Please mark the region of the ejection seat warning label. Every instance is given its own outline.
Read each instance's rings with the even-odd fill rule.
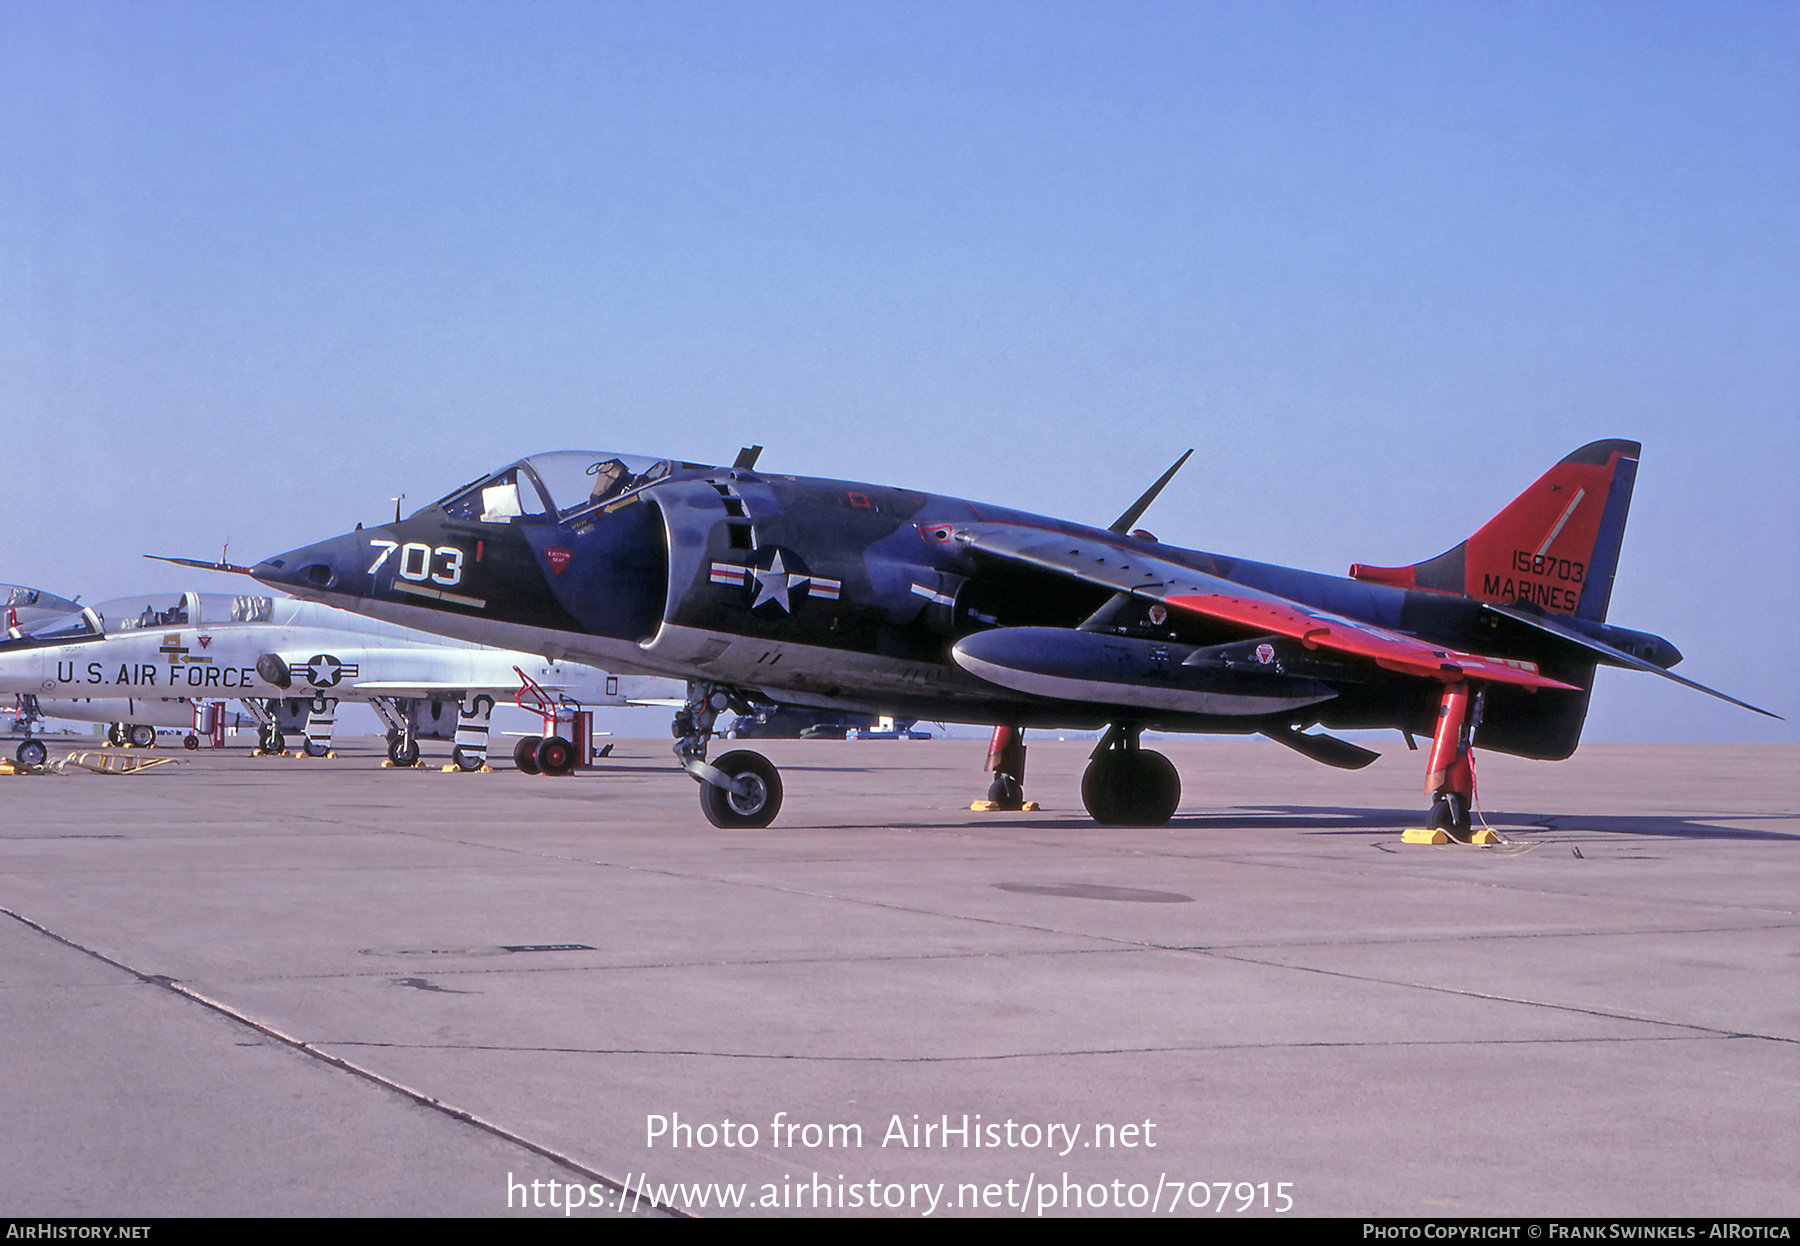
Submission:
[[[869,1213],[925,1216],[988,1213],[1040,1216],[1095,1211],[1170,1215],[1284,1213],[1294,1208],[1293,1181],[1251,1181],[1238,1174],[1172,1172],[1157,1153],[1164,1136],[1155,1119],[1052,1121],[982,1113],[937,1114],[895,1113],[875,1122],[802,1120],[780,1111],[767,1120],[695,1119],[673,1111],[645,1114],[641,1135],[644,1170],[588,1185],[507,1175],[507,1208],[538,1210],[566,1216],[667,1210],[691,1214],[746,1212]],[[763,1180],[708,1180],[696,1174],[695,1160],[730,1155],[732,1171],[743,1173],[745,1158],[771,1175]],[[1129,1156],[1131,1177],[1102,1174]],[[919,1159],[933,1158],[922,1180]]]

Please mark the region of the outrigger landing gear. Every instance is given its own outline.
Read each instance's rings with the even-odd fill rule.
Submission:
[[[1140,749],[1141,726],[1114,723],[1104,733],[1083,776],[1081,788],[1084,806],[1100,825],[1156,826],[1168,822],[1180,803],[1180,778],[1173,764],[1161,753]]]
[[[985,800],[972,802],[971,809],[980,812],[1035,810],[1038,806],[1024,799],[1023,785],[1026,757],[1023,729],[1017,726],[1001,725],[995,726],[985,767],[995,775],[988,788]]]
[[[1472,829],[1471,813],[1475,794],[1475,782],[1471,753],[1473,736],[1481,721],[1485,690],[1477,690],[1472,697],[1467,682],[1446,685],[1443,693],[1423,790],[1434,797],[1428,821],[1428,830],[1442,830],[1460,841],[1469,841]]]
[[[683,767],[701,783],[700,801],[703,812],[711,824],[722,829],[750,829],[766,827],[775,819],[782,801],[782,787],[777,768],[759,753],[741,749],[722,755],[715,764],[704,760],[718,715],[733,705],[733,695],[718,685],[696,681],[688,684],[686,704],[676,713],[671,730],[676,739],[674,750]]]

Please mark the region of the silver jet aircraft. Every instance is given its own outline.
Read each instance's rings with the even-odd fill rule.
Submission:
[[[154,743],[156,726],[194,728],[207,703],[235,698],[259,726],[259,747],[270,753],[285,750],[279,710],[284,701],[304,712],[304,753],[319,757],[329,753],[339,701],[368,702],[388,728],[388,758],[400,767],[418,764],[418,709],[432,703],[457,707],[452,760],[462,770],[478,770],[486,763],[490,714],[499,698],[514,698],[528,682],[565,709],[643,703],[679,693],[672,681],[643,677],[619,677],[584,665],[546,662],[542,656],[439,638],[315,603],[271,596],[185,593],[122,598],[74,610],[30,629],[11,627],[0,644],[0,692],[19,695],[27,722],[47,716],[113,723],[113,742],[141,747]],[[568,741],[553,734],[521,740],[514,757],[523,769],[549,774],[567,774],[576,761]],[[20,762],[41,763],[46,752],[41,741],[28,738],[16,751]]]

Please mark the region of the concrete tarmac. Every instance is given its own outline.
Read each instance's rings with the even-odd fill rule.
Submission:
[[[767,831],[715,831],[662,743],[624,740],[597,768],[564,778],[383,769],[377,740],[351,740],[332,761],[200,751],[149,774],[0,778],[0,1108],[9,1126],[0,1202],[14,1216],[648,1214],[659,1200],[689,1214],[1154,1215],[1461,1216],[1792,1216],[1800,1214],[1800,749],[1790,746],[1588,746],[1565,764],[1478,755],[1485,818],[1510,841],[1496,848],[1402,845],[1400,831],[1423,821],[1422,755],[1397,748],[1364,772],[1333,772],[1260,740],[1157,743],[1179,765],[1186,794],[1168,827],[1101,830],[1081,812],[1077,781],[1090,744],[1031,738],[1027,788],[1041,812],[981,815],[983,745],[969,742],[759,742],[783,771],[787,804]]]

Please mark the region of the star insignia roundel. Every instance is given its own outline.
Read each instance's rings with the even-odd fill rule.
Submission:
[[[743,586],[750,594],[749,608],[753,610],[772,605],[777,612],[792,613],[797,599],[816,598],[836,601],[841,589],[841,581],[812,575],[806,571],[804,564],[792,551],[771,547],[756,550],[749,564],[713,562],[710,579],[714,584]]]

